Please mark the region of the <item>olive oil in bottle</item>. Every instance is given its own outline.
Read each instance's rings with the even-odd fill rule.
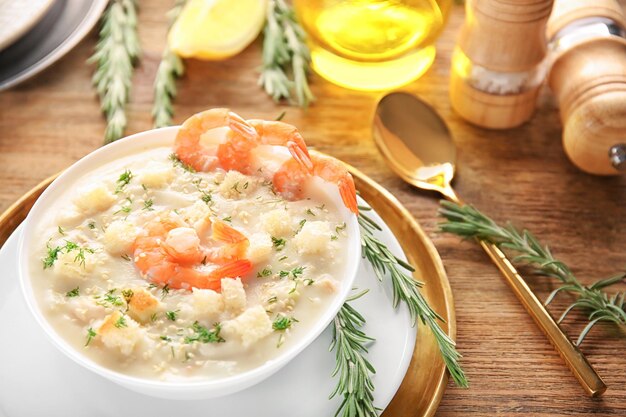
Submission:
[[[451,0],[294,0],[297,15],[309,37],[313,67],[317,73],[332,82],[345,87],[362,90],[381,90],[393,88],[407,83],[421,76],[431,65],[435,56],[434,41],[444,25]]]

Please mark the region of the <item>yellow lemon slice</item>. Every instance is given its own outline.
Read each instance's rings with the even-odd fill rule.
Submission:
[[[267,0],[189,0],[171,29],[168,38],[169,48],[180,57],[214,60],[226,59],[239,53],[257,37],[263,27],[267,5]]]

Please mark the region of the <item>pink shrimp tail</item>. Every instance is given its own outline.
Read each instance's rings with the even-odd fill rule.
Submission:
[[[356,195],[356,190],[353,178],[349,173],[347,177],[339,182],[339,189],[342,200],[344,204],[352,213],[357,214],[359,213]]]

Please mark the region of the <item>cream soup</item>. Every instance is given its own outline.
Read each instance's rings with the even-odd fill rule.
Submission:
[[[303,200],[288,201],[275,192],[270,181],[233,171],[195,172],[171,156],[171,148],[162,147],[126,157],[98,168],[65,192],[38,222],[36,233],[41,237],[29,255],[32,287],[43,314],[62,337],[98,364],[129,375],[166,380],[215,379],[233,375],[257,367],[280,354],[309,330],[339,292],[346,256],[346,226],[333,198],[322,189]],[[171,250],[183,251],[190,243],[201,249],[204,259],[190,259],[183,274],[167,262]],[[243,252],[234,268],[218,269],[233,262],[233,251]],[[196,275],[211,277],[204,286]],[[217,234],[216,224],[229,233]],[[168,271],[176,275],[177,281],[169,280]],[[160,230],[157,225],[175,225]],[[190,285],[183,282],[188,273]]]

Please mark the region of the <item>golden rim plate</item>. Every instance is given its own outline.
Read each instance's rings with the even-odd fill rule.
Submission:
[[[402,246],[408,260],[416,269],[415,278],[425,283],[422,292],[433,309],[447,321],[441,324],[444,331],[454,339],[456,338],[456,323],[452,293],[442,262],[437,251],[418,223],[401,203],[388,191],[354,167],[348,166],[355,180],[356,187],[361,195],[384,220]],[[382,415],[384,417],[426,417],[433,416],[441,400],[447,384],[448,376],[436,342],[430,330],[424,326],[420,326],[410,366],[397,393]],[[58,175],[54,175],[39,184],[24,195],[0,215],[0,247],[25,218],[37,199]]]

